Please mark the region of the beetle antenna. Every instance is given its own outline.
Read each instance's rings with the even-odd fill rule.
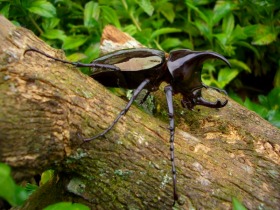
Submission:
[[[50,58],[56,61],[58,61],[64,63],[73,65],[77,67],[90,67],[105,68],[113,70],[120,70],[117,66],[108,64],[94,63],[94,60],[92,63],[88,64],[77,62],[72,62],[65,60],[59,59],[47,54],[44,52],[32,47],[29,47],[29,49],[25,50],[24,54],[25,54],[30,51],[33,51],[45,56],[46,57]]]
[[[173,195],[174,199],[173,206],[175,205],[176,201],[178,201],[179,197],[177,193],[176,184],[176,169],[175,165],[174,148],[174,137],[175,131],[174,114],[173,101],[172,97],[173,91],[173,89],[171,85],[169,85],[164,88],[164,89],[166,96],[167,103],[168,107],[168,113],[170,121],[170,128],[169,126],[170,134],[170,158],[172,166],[172,171],[173,189]]]
[[[95,139],[105,135],[106,133],[110,131],[113,127],[119,120],[123,115],[125,115],[131,106],[132,104],[138,96],[139,94],[145,87],[150,81],[150,79],[145,79],[133,92],[133,94],[130,100],[127,104],[126,106],[119,114],[110,126],[105,130],[101,133],[91,138],[88,138],[84,139],[84,142],[87,142]]]

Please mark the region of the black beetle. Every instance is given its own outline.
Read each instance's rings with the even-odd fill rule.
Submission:
[[[181,103],[183,107],[192,110],[194,106],[201,105],[212,108],[223,108],[227,103],[227,99],[222,103],[219,99],[215,102],[209,102],[202,97],[201,92],[201,88],[212,88],[219,92],[226,92],[220,89],[206,86],[201,80],[201,75],[202,65],[204,61],[210,58],[216,58],[221,60],[230,66],[230,64],[227,59],[218,53],[206,51],[202,52],[185,49],[171,51],[168,55],[159,50],[145,48],[120,50],[103,56],[95,60],[89,64],[85,64],[77,62],[71,62],[52,57],[37,49],[33,48],[29,48],[24,52],[34,51],[60,62],[74,65],[78,67],[92,67],[92,72],[91,77],[107,87],[120,87],[130,89],[134,89],[133,95],[127,105],[119,114],[110,126],[101,133],[91,138],[84,139],[84,141],[89,141],[105,135],[129,109],[135,99],[143,89],[147,89],[148,93],[143,100],[144,101],[150,92],[158,90],[159,85],[164,81],[169,84],[164,89],[166,96],[168,108],[168,113],[170,120],[170,144],[172,171],[174,204],[178,199],[178,195],[176,189],[176,172],[174,158],[174,134],[175,130],[174,117],[174,110],[173,106],[172,95],[179,93],[183,96]]]

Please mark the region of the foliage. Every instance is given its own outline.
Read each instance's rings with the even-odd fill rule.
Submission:
[[[11,176],[11,171],[10,167],[5,164],[1,163],[0,164],[0,197],[4,198],[11,206],[18,206],[22,205],[27,198],[28,198],[28,194],[27,190],[20,186],[16,185],[16,184]]]
[[[212,50],[224,55],[229,58],[233,68],[227,67],[218,62],[210,62],[204,65],[202,75],[204,83],[222,88],[246,89],[246,87],[263,90],[267,92],[273,88],[272,84],[276,87],[280,86],[280,63],[279,59],[280,45],[278,37],[280,30],[279,22],[280,12],[280,1],[272,0],[257,1],[249,0],[218,1],[214,0],[193,0],[177,1],[159,0],[155,1],[145,0],[101,0],[97,1],[81,0],[77,1],[69,0],[20,0],[10,1],[1,0],[0,5],[0,12],[16,24],[21,25],[30,29],[47,42],[54,47],[64,49],[70,60],[81,60],[88,63],[98,56],[99,43],[103,27],[109,23],[132,35],[147,47],[162,49],[167,52],[177,48],[186,48],[200,50]],[[249,81],[255,78],[263,79],[257,85]],[[268,78],[267,82],[262,78]]]
[[[15,183],[11,175],[11,170],[9,166],[5,164],[0,162],[0,198],[2,198],[8,202],[11,206],[20,206],[24,204],[24,203],[32,193],[38,189],[37,185],[30,184],[28,183],[25,188],[20,186]],[[89,207],[86,206],[82,204],[76,203],[64,202],[60,202],[62,203],[57,203],[44,208],[44,210],[65,210],[63,209],[72,210],[89,210]],[[40,185],[43,185],[53,177],[54,171],[52,170],[46,170],[42,175]]]
[[[248,98],[246,98],[244,102],[239,96],[233,93],[231,93],[231,97],[235,100],[249,109],[256,112],[257,113],[272,124],[279,128],[280,128],[280,87],[272,89],[270,92],[267,96],[261,95],[258,96],[258,99],[259,103],[255,103],[253,102]]]
[[[234,198],[232,198],[232,202],[233,208],[231,209],[236,210],[246,210],[246,209],[238,199]]]
[[[59,202],[61,203],[57,203],[47,206],[49,207],[44,208],[44,210],[90,210],[90,208],[82,204],[78,203],[64,202]]]

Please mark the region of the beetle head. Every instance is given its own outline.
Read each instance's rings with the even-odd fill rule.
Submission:
[[[226,92],[222,90],[217,88],[207,86],[202,83],[201,78],[202,65],[205,60],[210,59],[216,58],[221,60],[230,66],[230,64],[226,58],[219,54],[214,52],[203,52],[193,51],[185,49],[186,50],[179,50],[171,51],[169,57],[167,64],[169,71],[173,78],[172,86],[174,89],[174,93],[180,93],[183,95],[182,106],[186,108],[191,109],[196,105],[201,105],[213,108],[221,108],[227,104],[227,100],[222,103],[219,99],[215,102],[211,102],[204,99],[201,94],[201,88],[211,88],[219,92]]]

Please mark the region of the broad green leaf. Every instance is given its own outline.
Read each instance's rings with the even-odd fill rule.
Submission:
[[[270,110],[267,115],[267,119],[270,123],[279,128],[280,128],[280,111],[278,110]]]
[[[173,23],[175,16],[174,8],[172,7],[174,7],[172,3],[168,2],[163,2],[165,3],[162,3],[158,9],[158,11],[162,13],[165,18],[171,23]]]
[[[268,34],[264,34],[263,36],[255,36],[257,37],[253,40],[252,44],[257,45],[267,45],[271,43],[276,40],[277,37],[277,33],[266,33]]]
[[[249,25],[243,28],[244,29],[244,33],[248,36],[252,37],[256,35],[257,30],[262,26],[260,25],[254,24],[256,25]]]
[[[236,26],[233,31],[231,35],[233,41],[243,40],[247,39],[248,36],[245,32],[244,27],[243,29],[240,25],[236,25]]]
[[[49,2],[45,0],[34,0],[36,1],[31,1],[33,2],[29,5],[28,10],[29,11],[31,12],[47,18],[51,18],[56,16],[56,8]]]
[[[235,5],[234,2],[230,1],[216,1],[216,5],[215,5],[213,14],[214,16],[212,18],[212,24],[214,25],[216,24],[229,13],[232,9],[236,7],[236,3]]]
[[[163,28],[159,29],[153,32],[151,36],[151,39],[153,39],[158,36],[163,34],[174,33],[181,32],[181,29],[175,28]]]
[[[85,5],[84,14],[84,26],[88,27],[92,27],[96,25],[96,22],[99,18],[100,13],[100,9],[99,4],[92,1],[90,1]]]
[[[108,6],[100,6],[100,8],[103,14],[104,20],[105,18],[108,22],[109,23],[114,25],[118,28],[121,28],[121,25],[119,21],[119,17],[118,17],[116,12],[115,11],[115,10]]]
[[[48,170],[47,170],[42,173],[40,182],[40,186],[45,184],[47,182],[53,178],[54,174],[54,170],[50,170],[52,169]]]
[[[10,167],[5,164],[1,163],[0,164],[0,197],[4,198],[9,204],[13,206],[17,206],[22,205],[27,198],[28,197],[28,193],[21,187],[16,185],[10,174]]]
[[[240,201],[235,198],[232,198],[232,200],[233,210],[247,210],[242,204]]]
[[[269,26],[264,25],[260,24],[255,24],[257,25],[252,25],[244,27],[244,32],[249,36],[253,37],[253,39],[252,44],[257,45],[266,45],[271,43],[276,40],[277,36],[277,33],[273,31],[273,29]]]
[[[280,109],[280,87],[275,87],[277,88],[272,89],[267,96],[268,101],[270,106],[270,109]]]
[[[7,18],[9,18],[9,16],[10,4],[5,5],[0,11],[0,14],[6,17]]]
[[[226,45],[228,41],[228,34],[224,33],[220,33],[222,34],[215,34],[214,37],[216,37],[220,43],[223,47],[223,49]]]
[[[172,49],[177,47],[182,43],[180,39],[176,38],[168,38],[164,40],[161,44],[162,48],[168,50],[168,49]]]
[[[78,53],[74,53],[72,54],[67,56],[67,60],[74,62],[81,61],[83,59],[87,58],[87,56],[83,53],[82,53],[76,52]]]
[[[239,67],[239,68],[248,72],[251,73],[251,70],[249,66],[242,61],[234,59],[229,59],[229,61],[233,67]]]
[[[138,4],[144,11],[146,13],[150,16],[152,16],[153,12],[154,12],[154,8],[153,5],[152,5],[150,0],[138,0],[137,2]]]
[[[78,47],[82,45],[87,41],[88,37],[84,35],[77,35],[75,36],[69,36],[64,39],[64,42],[62,48],[66,50],[67,49],[73,49]]]
[[[52,29],[53,29],[59,24],[60,20],[59,18],[44,18],[43,21],[42,26],[45,32],[46,31]]]
[[[194,50],[194,48],[193,44],[189,39],[185,39],[182,43],[182,47],[189,49]]]
[[[90,208],[89,207],[79,203],[65,202],[59,202],[61,203],[57,203],[47,206],[49,207],[47,207],[42,210],[90,210]]]
[[[230,36],[233,31],[235,22],[234,19],[234,17],[232,13],[228,14],[223,20],[222,27],[223,32],[229,36]]]
[[[260,104],[263,106],[268,108],[269,110],[270,108],[269,102],[267,97],[263,95],[258,95],[258,99]]]
[[[123,32],[125,32],[131,35],[132,37],[136,32],[137,34],[137,27],[135,25],[131,24],[130,25],[126,25],[123,29]]]
[[[64,31],[57,29],[51,29],[49,30],[48,30],[41,35],[44,37],[50,39],[58,39],[62,40],[62,41],[66,39],[67,36],[64,33]]]
[[[220,88],[223,88],[235,78],[239,73],[240,72],[236,69],[232,68],[232,69],[228,67],[227,67],[220,69],[218,75],[218,80],[217,78],[218,83],[222,84],[222,86],[219,85]]]

